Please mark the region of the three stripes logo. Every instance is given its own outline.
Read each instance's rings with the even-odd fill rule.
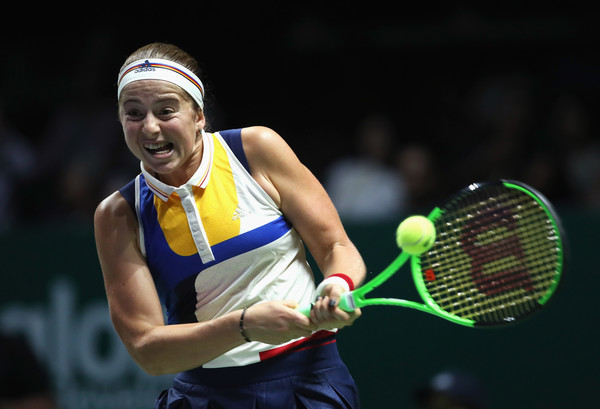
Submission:
[[[247,215],[251,212],[248,210],[241,209],[240,206],[237,206],[236,209],[233,214],[232,219],[233,220],[238,220]]]

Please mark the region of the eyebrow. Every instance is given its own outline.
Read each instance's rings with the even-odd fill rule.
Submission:
[[[174,93],[170,93],[168,94],[160,95],[153,100],[152,104],[169,102],[170,101],[174,101],[178,103],[181,102],[181,98],[175,94]],[[121,102],[122,106],[128,103],[141,103],[142,99],[138,97],[132,96],[134,97],[129,97],[125,99]]]
[[[175,94],[167,94],[165,95],[160,95],[152,102],[157,103],[159,103],[171,101],[181,102],[181,97]]]

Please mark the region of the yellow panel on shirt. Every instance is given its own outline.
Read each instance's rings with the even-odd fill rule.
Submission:
[[[209,182],[205,189],[193,186],[193,191],[203,225],[210,245],[215,245],[238,235],[240,231],[240,219],[233,216],[238,204],[238,199],[234,179],[226,152],[214,135],[214,152],[213,163]],[[177,254],[184,256],[196,254],[197,250],[190,232],[185,212],[178,195],[173,193],[166,203],[155,196],[154,202],[157,212],[159,222],[170,248]]]

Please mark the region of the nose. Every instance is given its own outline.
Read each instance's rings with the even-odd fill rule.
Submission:
[[[152,113],[148,113],[143,120],[142,127],[142,132],[147,136],[157,136],[160,132],[159,120]]]

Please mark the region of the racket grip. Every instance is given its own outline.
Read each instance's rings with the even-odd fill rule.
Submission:
[[[300,306],[296,308],[297,311],[301,313],[307,317],[310,317],[310,313],[313,307],[313,304],[309,303],[310,304],[305,304]]]
[[[356,304],[353,295],[353,291],[343,293],[338,304],[339,308],[347,312],[353,312],[356,308]],[[314,304],[310,303],[306,304],[300,306],[296,308],[297,311],[308,317],[309,317]]]

